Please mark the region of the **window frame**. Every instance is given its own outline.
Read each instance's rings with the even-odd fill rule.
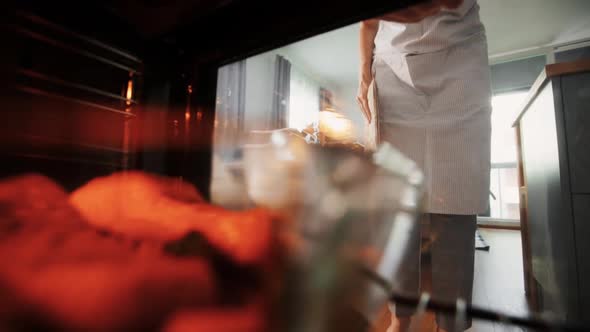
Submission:
[[[520,228],[521,222],[520,218],[516,219],[481,216],[477,215],[477,224],[481,226],[485,226],[515,228]],[[499,90],[493,92],[492,97],[508,94],[517,93],[521,92],[526,94],[530,90],[530,86],[526,87],[521,87],[505,90]],[[518,155],[515,162],[503,162],[491,163],[490,173],[493,169],[510,168],[518,168]]]

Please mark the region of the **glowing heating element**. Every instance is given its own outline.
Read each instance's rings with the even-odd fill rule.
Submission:
[[[187,99],[188,97],[187,105],[185,111],[185,122],[187,122],[191,119],[190,106],[191,103],[190,102],[191,95],[193,91],[192,89],[192,85],[188,85],[187,88]]]
[[[128,80],[127,87],[125,96],[126,100],[126,104],[128,107],[131,103],[131,102],[133,95],[133,81],[131,78]]]

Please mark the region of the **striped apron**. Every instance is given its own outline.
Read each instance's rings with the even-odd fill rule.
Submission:
[[[424,170],[427,195],[425,213],[474,215],[487,210],[490,178],[491,92],[485,30],[479,19],[479,7],[475,0],[465,0],[459,8],[445,11],[416,23],[408,24],[381,21],[375,43],[373,70],[377,106],[377,122],[380,141],[390,143],[416,162]]]

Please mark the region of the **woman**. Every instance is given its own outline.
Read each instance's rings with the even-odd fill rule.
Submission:
[[[490,159],[491,113],[491,93],[485,31],[479,17],[479,7],[475,0],[440,0],[432,1],[361,23],[360,41],[361,59],[361,73],[359,92],[357,99],[368,122],[376,121],[380,141],[389,143],[414,160],[424,170],[427,198],[422,225],[428,225],[430,232],[426,235],[432,240],[431,253],[432,291],[434,299],[454,302],[460,298],[470,303],[473,283],[474,236],[476,228],[476,215],[485,211],[488,205]],[[420,230],[413,237],[399,275],[396,280],[398,291],[418,294],[420,285]],[[406,308],[397,308],[395,313],[401,330],[407,329],[413,310]],[[367,97],[370,82],[374,81],[378,111],[374,119],[368,106]],[[455,330],[454,318],[437,315],[436,322],[440,330]],[[471,322],[460,328],[468,329]]]

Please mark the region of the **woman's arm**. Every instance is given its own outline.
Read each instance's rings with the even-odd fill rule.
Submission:
[[[368,94],[369,86],[373,78],[371,70],[373,58],[374,42],[378,29],[379,23],[379,19],[372,19],[370,20],[362,21],[360,25],[360,34],[359,39],[360,43],[359,47],[360,51],[360,67],[359,88],[357,97],[357,101],[365,117],[370,124],[371,120],[371,114],[368,102]]]

